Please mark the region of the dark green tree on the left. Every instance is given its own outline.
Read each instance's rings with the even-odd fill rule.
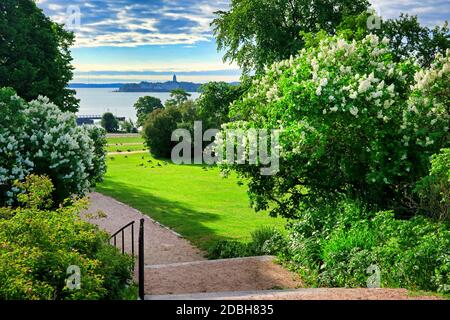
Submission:
[[[11,87],[24,99],[30,101],[41,95],[47,97],[62,110],[76,112],[78,108],[78,101],[75,96],[75,91],[66,88],[73,75],[73,67],[71,63],[72,59],[69,48],[74,42],[75,38],[73,33],[65,30],[62,25],[52,21],[38,8],[33,0],[1,0],[0,5],[0,87]]]

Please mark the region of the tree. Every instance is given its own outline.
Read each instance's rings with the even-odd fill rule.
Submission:
[[[22,181],[30,174],[46,175],[50,178],[55,187],[52,195],[56,205],[73,195],[83,196],[101,180],[106,170],[105,157],[106,157],[105,148],[106,142],[104,130],[95,126],[77,126],[75,113],[63,112],[46,98],[40,98],[29,103],[18,97],[12,89],[2,88],[0,94],[0,151],[0,205],[15,205],[20,190],[13,185],[16,180]]]
[[[380,28],[368,29],[367,22],[370,16],[375,17],[372,13],[367,12],[359,15],[346,17],[338,28],[338,33],[347,39],[352,39],[361,40],[370,33],[374,33],[381,38],[386,37],[390,39],[389,46],[396,62],[409,58],[413,59],[423,66],[429,66],[432,62],[438,53],[445,54],[446,50],[450,48],[450,40],[448,22],[441,26],[436,26],[431,29],[425,26],[421,26],[418,20],[417,16],[410,16],[406,14],[401,14],[399,18],[393,19],[382,20],[382,17],[378,17],[380,20]]]
[[[139,127],[143,126],[148,115],[149,114],[155,110],[163,107],[161,100],[155,97],[150,96],[146,96],[144,97],[140,97],[134,105],[134,107],[136,110],[138,119],[136,124]]]
[[[297,57],[275,63],[267,71],[265,75],[255,80],[247,96],[231,106],[231,115],[236,121],[229,123],[224,129],[264,128],[281,130],[278,147],[280,151],[279,172],[270,176],[262,176],[259,169],[262,165],[228,163],[223,161],[225,169],[234,169],[248,181],[249,191],[254,207],[258,210],[271,210],[272,214],[296,218],[300,204],[324,199],[332,203],[344,197],[358,200],[374,208],[394,210],[400,213],[415,213],[413,190],[417,181],[428,174],[431,156],[450,145],[449,127],[450,119],[449,104],[450,50],[445,57],[439,54],[429,68],[422,69],[411,60],[395,62],[389,46],[389,40],[372,34],[359,41],[347,41],[337,36],[321,38],[318,45],[302,51]]]
[[[177,125],[182,119],[182,115],[179,109],[174,106],[168,106],[163,109],[157,109],[150,114],[149,115],[144,125],[144,136],[147,146],[149,147],[152,154],[157,157],[170,158],[172,149],[176,144],[176,142],[171,142],[172,132],[177,129]]]
[[[184,102],[187,101],[191,94],[187,93],[184,89],[179,88],[177,89],[171,90],[170,95],[171,99],[167,100],[166,103],[169,106],[178,106]]]
[[[130,119],[123,121],[121,124],[121,129],[127,133],[137,133],[138,131],[138,130],[131,119]]]
[[[246,82],[239,85],[231,85],[224,82],[210,82],[201,86],[201,95],[197,101],[199,118],[203,121],[204,128],[220,128],[221,125],[229,121],[229,116],[228,116],[230,104],[241,97],[248,88],[250,83]]]
[[[111,113],[109,112],[105,113],[104,113],[101,120],[101,126],[109,133],[110,133],[118,131],[119,127],[119,123],[115,116]]]
[[[27,101],[35,100],[39,95],[46,96],[63,111],[77,112],[79,101],[75,98],[75,91],[68,89],[67,86],[73,75],[72,59],[69,48],[74,42],[74,34],[65,30],[62,25],[55,23],[45,16],[32,0],[1,0],[0,7],[0,87],[12,87],[23,98]]]
[[[213,28],[219,50],[225,50],[224,61],[236,62],[243,69],[244,73],[249,73],[252,69],[259,73],[263,72],[264,68],[273,62],[289,58],[290,54],[295,56],[304,44],[300,32],[316,32],[323,29],[332,34],[335,33],[335,29],[346,16],[359,14],[367,10],[369,4],[367,0],[318,0],[314,1],[308,0],[232,0],[230,11],[216,11],[217,16],[212,23]]]

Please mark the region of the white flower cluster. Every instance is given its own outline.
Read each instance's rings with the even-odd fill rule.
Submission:
[[[297,154],[310,152],[312,141],[320,141],[322,135],[321,128],[337,126],[350,129],[360,130],[366,127],[374,140],[374,145],[362,146],[373,161],[373,171],[370,180],[392,183],[396,179],[378,171],[383,164],[382,159],[386,146],[380,137],[388,135],[395,136],[400,147],[396,149],[397,154],[389,158],[389,162],[396,163],[401,170],[410,171],[413,166],[408,160],[408,151],[413,144],[422,146],[432,152],[438,139],[448,132],[449,122],[449,104],[448,89],[450,64],[449,54],[437,56],[436,61],[429,69],[423,70],[415,63],[407,60],[400,62],[393,61],[388,49],[389,39],[370,34],[361,41],[347,41],[338,37],[328,37],[321,41],[319,46],[301,50],[298,55],[287,60],[276,63],[266,69],[266,73],[254,82],[249,94],[242,102],[238,102],[236,106],[249,115],[247,119],[262,127],[284,127],[289,145],[283,145],[285,151]],[[282,119],[280,123],[275,123],[275,119]]]
[[[47,98],[40,97],[36,100],[29,103],[22,101],[16,96],[12,96],[11,100],[19,104],[19,108],[9,109],[7,101],[1,108],[4,114],[10,114],[14,111],[14,118],[23,120],[18,122],[1,120],[0,135],[0,191],[4,193],[1,197],[7,196],[7,202],[11,204],[17,192],[11,188],[11,182],[17,179],[22,181],[28,174],[36,172],[40,174],[46,174],[50,176],[57,188],[62,188],[72,194],[83,194],[88,191],[95,182],[93,175],[102,175],[104,171],[104,153],[96,153],[94,142],[90,137],[90,128],[77,126],[74,114],[61,112],[58,107],[49,102]],[[103,172],[94,172],[99,170]]]
[[[449,129],[450,117],[450,100],[448,86],[450,82],[450,50],[447,50],[446,55],[438,54],[430,68],[418,71],[414,77],[415,83],[412,87],[412,93],[407,102],[407,107],[403,112],[401,129],[409,134],[402,139],[404,144],[414,143],[422,147],[426,147],[434,144],[436,139],[447,134]],[[428,133],[424,137],[424,132]]]

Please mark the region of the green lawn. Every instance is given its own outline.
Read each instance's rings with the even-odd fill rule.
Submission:
[[[107,140],[108,145],[107,146],[107,152],[117,152],[138,151],[142,151],[148,148],[144,144],[144,139],[139,136],[124,137],[116,136],[114,137],[108,137]]]
[[[144,143],[144,139],[141,136],[137,135],[135,136],[131,136],[123,137],[117,136],[111,137],[107,137],[108,144],[116,144],[135,143]]]
[[[165,225],[175,230],[201,248],[206,249],[216,241],[222,239],[233,239],[241,241],[247,241],[252,231],[264,225],[282,226],[285,220],[271,218],[265,213],[255,213],[249,206],[249,202],[245,188],[237,185],[237,177],[221,178],[218,168],[209,168],[205,170],[202,166],[178,165],[156,160],[147,154],[137,154],[108,156],[108,169],[104,182],[97,187],[97,191],[110,196],[139,210]]]
[[[107,146],[107,152],[119,152],[144,151],[144,149],[147,150],[147,147],[143,144],[113,144]]]

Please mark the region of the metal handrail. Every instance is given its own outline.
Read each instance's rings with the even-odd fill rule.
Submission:
[[[140,219],[139,233],[138,238],[138,275],[139,297],[143,301],[145,297],[144,282],[144,276],[145,278],[144,271],[145,267],[144,262],[144,219]],[[134,241],[134,227],[135,221],[132,221],[113,234],[110,238],[110,241],[113,240],[115,248],[117,245],[117,235],[121,234],[122,241],[122,255],[125,251],[124,231],[131,226],[131,233],[132,253],[134,259],[134,255],[135,248]],[[133,258],[133,263],[134,265],[134,260]]]
[[[116,238],[119,233],[121,233],[122,243],[122,254],[126,253],[125,252],[124,239],[124,232],[130,225],[131,227],[131,236],[132,254],[134,257],[134,225],[135,221],[132,221],[123,227],[115,233],[110,237],[110,242],[113,238],[114,242],[114,246],[116,246]]]

